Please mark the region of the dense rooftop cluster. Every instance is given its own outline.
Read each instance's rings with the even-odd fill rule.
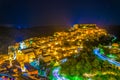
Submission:
[[[34,51],[34,53],[36,56],[37,57],[41,55],[43,57],[47,57],[43,60],[46,62],[53,60],[51,59],[59,60],[72,55],[73,54],[77,54],[79,51],[80,50],[85,47],[84,44],[85,41],[89,41],[94,42],[94,40],[98,40],[99,42],[99,38],[108,34],[106,32],[104,29],[99,29],[95,24],[91,24],[79,25],[77,24],[75,25],[67,31],[65,32],[58,32],[54,33],[54,35],[53,36],[43,37],[39,38],[39,37],[32,38],[25,40],[24,41],[20,43],[16,43],[16,45],[12,47],[15,50],[11,50],[11,49],[11,45],[10,47],[8,53],[9,51],[9,54],[13,52],[14,51],[16,51],[16,58],[18,53],[19,54],[20,52],[25,54],[26,53],[28,52],[29,54],[30,50],[31,49],[32,49],[31,51]],[[29,51],[26,51],[27,50]]]
[[[116,54],[113,53],[118,53],[120,52],[118,43],[113,43],[109,41],[113,41],[117,38],[107,33],[108,32],[104,29],[99,28],[94,24],[75,24],[74,26],[67,30],[62,32],[56,32],[52,35],[54,36],[40,37],[35,37],[28,39],[25,40],[15,44],[8,47],[8,54],[7,56],[3,56],[1,59],[0,64],[7,60],[9,61],[9,67],[15,66],[16,65],[15,61],[16,61],[20,64],[16,66],[20,68],[21,68],[22,72],[27,72],[31,75],[32,74],[38,74],[42,72],[44,70],[45,73],[49,68],[52,72],[51,65],[52,63],[52,67],[60,66],[62,67],[61,72],[61,74],[65,74],[70,76],[71,75],[80,75],[79,77],[79,79],[81,75],[85,76],[87,74],[88,77],[88,74],[85,72],[92,70],[91,73],[98,70],[94,70],[96,67],[100,65],[100,62],[93,53],[93,49],[98,47],[100,49],[100,53],[99,54],[97,53],[98,56],[102,55],[101,59],[102,58],[104,58],[104,56],[108,56],[106,58],[109,60],[115,59],[119,61],[119,60]],[[57,68],[52,70],[57,75],[59,75],[59,68]],[[106,67],[100,67],[97,69],[102,70],[106,69]],[[77,72],[72,73],[74,69],[79,69],[75,71]],[[107,52],[108,50],[108,53],[103,52],[104,48]],[[74,65],[70,67],[66,69],[67,66],[71,66],[69,65]],[[26,69],[26,63],[29,69]],[[34,69],[32,68],[36,68],[37,70],[37,71]],[[80,68],[81,72],[79,72],[79,70]],[[55,77],[55,76],[53,73],[52,75]],[[69,73],[69,71],[71,71],[70,74]],[[75,79],[70,78],[73,80]],[[2,59],[4,59],[4,61],[3,61]],[[86,67],[90,66],[89,67],[89,68]],[[114,39],[111,38],[113,37]],[[102,65],[105,63],[101,64]],[[95,64],[97,65],[92,65]],[[68,71],[66,70],[69,69]],[[94,75],[92,74],[91,74],[90,75]],[[85,63],[86,61],[86,65]],[[31,68],[30,66],[31,64]]]

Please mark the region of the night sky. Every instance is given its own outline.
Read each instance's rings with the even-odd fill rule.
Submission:
[[[45,25],[72,25],[76,23],[93,23],[105,25],[112,25],[110,24],[120,25],[120,0],[0,0],[0,24],[8,24],[23,25],[27,25],[31,26],[38,25],[40,26]]]

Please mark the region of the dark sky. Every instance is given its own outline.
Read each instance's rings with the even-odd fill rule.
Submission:
[[[67,25],[72,25],[75,23],[95,23],[105,25],[112,24],[116,24],[116,25],[120,24],[120,0],[0,0],[0,24],[9,24],[26,25],[64,25],[69,24]]]

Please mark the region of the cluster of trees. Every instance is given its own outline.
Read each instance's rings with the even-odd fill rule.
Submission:
[[[93,55],[89,53],[79,53],[81,54],[77,57],[72,56],[74,57],[69,57],[67,61],[65,63],[61,64],[61,69],[60,73],[63,75],[69,76],[68,75],[73,77],[75,76],[79,76],[81,79],[81,76],[84,77],[83,74],[86,73],[92,74],[97,73],[99,72],[101,75],[99,77],[101,76],[102,78],[102,73],[105,72],[109,71],[117,73],[120,73],[120,72],[117,67],[113,66],[115,65],[110,64],[106,61],[103,61],[97,58]],[[116,77],[120,77],[120,75],[118,76],[111,75],[114,76],[116,79]],[[99,76],[96,76],[93,78],[97,78]],[[105,77],[107,76],[109,75],[105,75]],[[107,78],[109,78],[108,76]]]
[[[75,55],[73,55],[70,57],[68,57],[68,60],[64,63],[60,65],[61,67],[60,73],[65,76],[69,76],[68,75],[73,77],[76,76],[80,78],[82,77],[85,78],[87,77],[83,76],[84,73],[94,74],[97,73],[97,75],[93,77],[92,76],[93,80],[104,80],[102,79],[109,80],[107,79],[112,80],[117,80],[120,76],[120,75],[116,75],[116,76],[112,74],[109,74],[103,75],[103,73],[109,71],[117,73],[120,73],[120,70],[117,69],[119,68],[111,64],[106,61],[103,61],[97,57],[92,53],[93,48],[97,46],[102,43],[101,47],[102,45],[106,45],[106,40],[108,45],[110,41],[111,41],[109,36],[105,36],[107,37],[103,36],[105,37],[99,38],[99,41],[97,41],[91,42],[93,41],[84,42],[84,46],[85,46],[83,50],[80,53],[79,51],[79,56],[75,57]],[[106,50],[107,52],[109,51],[107,50]]]

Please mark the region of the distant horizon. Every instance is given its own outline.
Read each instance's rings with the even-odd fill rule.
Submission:
[[[73,25],[68,25],[68,24],[50,24],[50,25],[24,25],[24,24],[20,24],[19,26],[18,24],[0,24],[0,27],[9,27],[9,28],[11,27],[13,28],[16,27],[16,28],[31,28],[31,27],[60,26],[62,27],[62,26],[69,26],[72,27],[74,24]],[[104,26],[105,27],[105,26],[120,26],[120,24],[101,24],[101,25],[100,24],[96,24],[97,26]],[[85,23],[78,23],[78,24],[85,24]],[[95,24],[95,23],[88,23],[88,24]],[[77,24],[77,23],[76,23]],[[86,23],[87,24],[87,23]]]

